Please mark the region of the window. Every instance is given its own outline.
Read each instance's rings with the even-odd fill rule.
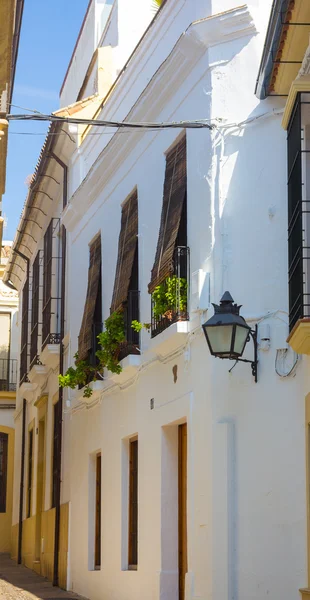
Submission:
[[[101,454],[96,455],[96,484],[95,517],[95,569],[100,568],[101,564]]]
[[[60,280],[61,268],[61,256],[60,245],[59,226],[60,220],[54,217],[50,222],[44,236],[43,280],[43,303],[42,326],[42,350],[48,344],[60,344],[59,320],[61,299],[60,296],[60,290],[61,284]]]
[[[310,94],[298,94],[288,128],[287,140],[288,150],[288,235],[289,267],[289,325],[291,330],[300,318],[310,317],[310,222],[309,218],[310,212],[310,180],[309,176],[310,170]]]
[[[32,492],[33,469],[33,429],[29,431],[28,444],[28,475],[27,496],[27,517],[28,519],[31,515]]]
[[[20,368],[20,384],[22,384],[27,377],[28,367],[28,322],[29,300],[29,280],[27,276],[24,286],[22,294],[22,310],[21,333],[21,345]]]
[[[129,534],[128,557],[128,568],[133,570],[137,568],[138,560],[138,439],[130,440],[129,451]]]
[[[6,513],[6,503],[7,481],[7,477],[8,455],[8,434],[0,433],[0,513]]]
[[[184,137],[167,153],[163,200],[160,227],[155,258],[148,290],[152,295],[152,321],[151,334],[153,338],[175,321],[188,320],[189,253],[189,249],[187,245],[187,174],[186,151],[186,137]]]
[[[96,360],[95,354],[97,349],[97,336],[102,330],[102,303],[101,280],[101,237],[99,234],[90,245],[89,256],[88,284],[82,321],[78,341],[78,354],[80,360],[86,360],[91,359],[92,364],[95,364]]]
[[[122,208],[121,224],[121,228],[119,236],[118,254],[111,310],[111,314],[115,311],[119,311],[123,312],[125,330],[126,344],[122,350],[118,360],[124,358],[130,354],[135,354],[139,353],[139,334],[132,329],[131,324],[133,320],[139,320],[139,260],[138,237],[138,200],[137,191],[135,190],[124,204]]]
[[[61,435],[61,424],[62,414],[60,408],[61,406],[58,400],[54,405],[53,410],[54,414],[53,439],[53,448],[52,471],[52,509],[56,506],[60,488],[59,489],[60,471],[59,473],[61,467],[60,462]]]
[[[38,325],[39,317],[39,301],[40,279],[40,253],[38,252],[33,264],[32,277],[32,301],[31,305],[32,309],[31,322],[31,332],[30,355],[30,368],[37,362],[38,348],[38,332],[39,323]]]

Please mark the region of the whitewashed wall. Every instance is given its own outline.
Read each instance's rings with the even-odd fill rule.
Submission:
[[[298,589],[306,585],[306,520],[305,487],[304,398],[307,391],[307,360],[300,361],[295,377],[281,378],[275,372],[276,351],[286,347],[288,306],[287,287],[286,141],[281,126],[281,101],[258,101],[253,93],[267,25],[269,2],[254,0],[248,4],[256,27],[242,33],[230,33],[238,19],[232,23],[228,14],[193,29],[206,48],[184,77],[168,69],[157,76],[152,97],[140,95],[191,22],[234,7],[230,1],[170,0],[147,36],[103,111],[102,118],[125,119],[135,103],[140,120],[146,120],[219,119],[217,130],[188,130],[188,242],[191,252],[191,273],[202,267],[211,274],[211,300],[217,302],[227,288],[242,307],[242,313],[252,325],[259,320],[270,325],[271,350],[259,353],[259,381],[255,385],[249,365],[239,365],[229,374],[230,363],[211,358],[201,332],[199,318],[192,318],[187,347],[164,363],[154,358],[161,335],[151,341],[147,333],[143,334],[142,370],[126,390],[116,386],[91,409],[76,401],[74,394],[68,393],[68,434],[71,511],[70,536],[70,584],[73,591],[96,600],[115,597],[120,600],[150,598],[176,599],[176,535],[170,531],[164,513],[164,495],[173,476],[173,428],[169,426],[188,420],[188,552],[187,598],[233,599],[264,598],[299,599]],[[74,157],[70,168],[70,207],[63,219],[68,227],[68,268],[67,327],[71,337],[66,359],[69,366],[75,353],[86,293],[90,241],[99,230],[102,236],[103,315],[109,316],[115,271],[122,202],[136,185],[138,190],[140,262],[141,321],[150,321],[150,300],[147,289],[156,248],[161,209],[166,152],[180,132],[163,130],[159,133],[120,133],[121,144],[103,153],[111,135],[89,136]],[[137,572],[126,571],[127,530],[126,525],[126,438],[139,433],[139,563]],[[90,486],[91,456],[100,449],[102,456],[102,570],[90,570],[93,541],[92,490]],[[183,60],[190,60],[192,37],[188,33],[188,53]],[[178,366],[178,380],[174,383],[172,368]],[[288,351],[287,370],[295,358]],[[150,411],[150,398],[154,398],[155,409]],[[251,119],[251,124],[231,126]],[[164,469],[170,460],[171,472]],[[200,317],[212,315],[212,309]]]

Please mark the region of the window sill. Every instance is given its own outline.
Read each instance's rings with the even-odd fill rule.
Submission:
[[[46,344],[40,355],[40,359],[41,363],[53,369],[60,365],[59,364],[60,348],[60,344]]]
[[[141,364],[141,356],[136,354],[129,354],[127,357],[120,361],[120,364],[122,368],[122,372],[119,374],[109,373],[109,379],[116,383],[123,384],[135,376],[138,371]]]
[[[304,318],[297,321],[297,322],[290,333],[289,337],[287,338],[287,342],[291,347],[297,354],[303,354],[310,355],[310,318]]]
[[[30,370],[28,374],[28,377],[31,383],[37,383],[39,384],[44,380],[47,373],[47,367],[43,364],[34,364]]]
[[[34,394],[39,384],[35,383],[27,382],[23,382],[19,388],[20,396],[22,396],[28,401],[32,400]]]
[[[153,352],[161,358],[164,358],[170,354],[176,351],[184,345],[187,339],[188,334],[190,325],[189,321],[177,321],[171,325],[159,334],[150,340],[149,350]]]
[[[126,570],[131,571],[136,571],[138,570],[138,566],[136,565],[128,565],[128,569]]]
[[[83,397],[84,391],[84,390],[86,386],[80,389],[76,390],[75,395],[75,397],[78,401],[83,402],[87,404],[90,404],[99,398],[102,392],[105,388],[107,383],[103,380],[97,380],[95,381],[90,382],[89,386],[92,390],[93,393],[92,393],[91,397],[87,398]]]

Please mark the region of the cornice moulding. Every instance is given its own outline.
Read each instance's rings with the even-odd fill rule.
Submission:
[[[230,41],[246,35],[254,35],[256,30],[252,17],[246,5],[235,9],[192,23],[180,37],[169,55],[162,63],[125,118],[130,121],[154,121],[166,106],[203,56],[209,47]],[[141,133],[131,132],[128,140],[124,141],[124,136],[115,135],[100,153],[90,169],[88,174],[74,193],[63,217],[63,222],[71,231],[76,226],[81,215],[85,213],[85,198],[89,208],[100,193],[107,185],[119,167],[141,140]],[[117,102],[118,88],[108,101],[106,109],[109,109],[109,102]],[[75,210],[75,217],[67,218],[70,204]],[[105,168],[101,168],[104,160]],[[160,85],[160,93],[157,92]]]

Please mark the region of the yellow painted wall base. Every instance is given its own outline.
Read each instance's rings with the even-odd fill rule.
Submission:
[[[42,513],[41,528],[41,538],[42,542],[40,559],[39,561],[35,555],[36,527],[36,517],[34,516],[23,521],[22,561],[22,564],[52,581],[53,577],[54,559],[55,514],[55,509],[51,509]],[[65,504],[61,506],[60,517],[60,539],[59,562],[59,586],[66,590],[67,582],[67,571],[68,537],[69,504]],[[11,556],[13,560],[17,561],[18,545],[18,523],[12,527],[12,552]]]

